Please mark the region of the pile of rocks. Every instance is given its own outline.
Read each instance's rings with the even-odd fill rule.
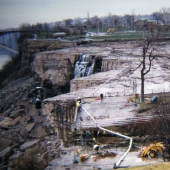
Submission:
[[[4,88],[0,92],[0,169],[6,169],[10,167],[10,169],[34,169],[38,166],[39,169],[44,169],[45,166],[47,166],[48,162],[53,159],[59,157],[62,152],[61,146],[61,142],[58,137],[54,130],[50,128],[49,123],[46,119],[41,113],[41,109],[37,109],[34,104],[35,94],[35,86],[39,84],[39,77],[35,76],[31,78],[26,77],[19,79],[10,83]]]

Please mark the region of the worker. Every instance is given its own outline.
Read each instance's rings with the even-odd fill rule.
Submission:
[[[98,151],[100,148],[101,147],[97,144],[96,143],[93,147],[93,150]]]
[[[91,133],[89,131],[85,131],[85,134],[87,138],[90,138],[91,137]]]
[[[80,112],[81,110],[81,102],[78,100],[76,103],[77,111]]]
[[[101,93],[100,95],[101,101],[102,104],[103,97],[103,93]]]
[[[80,101],[76,101],[78,102],[76,104],[77,108],[79,108],[81,104]]]
[[[96,143],[96,139],[94,137],[93,139],[93,145],[97,144]]]
[[[79,96],[77,100],[78,101],[81,103],[81,98]]]
[[[42,103],[40,95],[38,95],[35,101],[35,105],[37,109],[41,109],[41,101]]]

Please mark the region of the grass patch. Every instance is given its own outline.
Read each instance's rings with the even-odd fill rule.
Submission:
[[[153,108],[153,104],[149,104],[144,102],[145,103],[140,103],[139,106],[138,113],[141,113],[149,110]]]
[[[116,32],[114,33],[105,33],[107,34],[102,36],[96,35],[89,38],[92,38],[94,41],[97,40],[95,41],[100,40],[113,40],[122,39],[120,40],[127,39],[141,39],[149,37],[153,36],[152,35],[152,34],[148,32],[142,33],[144,32]],[[68,39],[73,40],[77,40],[79,39],[81,35],[73,35],[75,36],[68,37]],[[164,34],[166,33],[162,33],[159,35],[159,39],[160,38],[170,37],[170,33]]]
[[[118,168],[121,170],[128,170],[126,169],[131,170],[169,170],[170,168],[170,163],[168,162],[164,163],[156,164],[141,166],[134,167],[124,168]]]

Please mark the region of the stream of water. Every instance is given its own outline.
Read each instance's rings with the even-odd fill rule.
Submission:
[[[91,75],[93,72],[95,62],[94,58],[93,60],[91,60],[89,55],[88,54],[84,54],[80,56],[79,55],[79,60],[76,61],[74,69],[74,78],[84,77],[87,76]]]

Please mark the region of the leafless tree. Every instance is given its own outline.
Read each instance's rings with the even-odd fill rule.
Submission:
[[[153,12],[152,14],[152,18],[157,21],[157,24],[159,21],[163,22],[163,14],[159,12]]]
[[[141,102],[144,102],[145,87],[144,85],[146,73],[147,75],[150,72],[152,64],[152,62],[157,56],[156,54],[157,50],[155,44],[156,46],[156,40],[158,36],[158,35],[157,33],[154,37],[150,38],[149,37],[146,39],[141,43],[137,45],[137,48],[140,49],[141,53],[140,61],[139,65],[132,71],[138,70],[136,69],[141,68]]]
[[[161,7],[160,13],[162,14],[164,23],[165,25],[169,24],[170,20],[170,8],[163,7],[162,9]]]

